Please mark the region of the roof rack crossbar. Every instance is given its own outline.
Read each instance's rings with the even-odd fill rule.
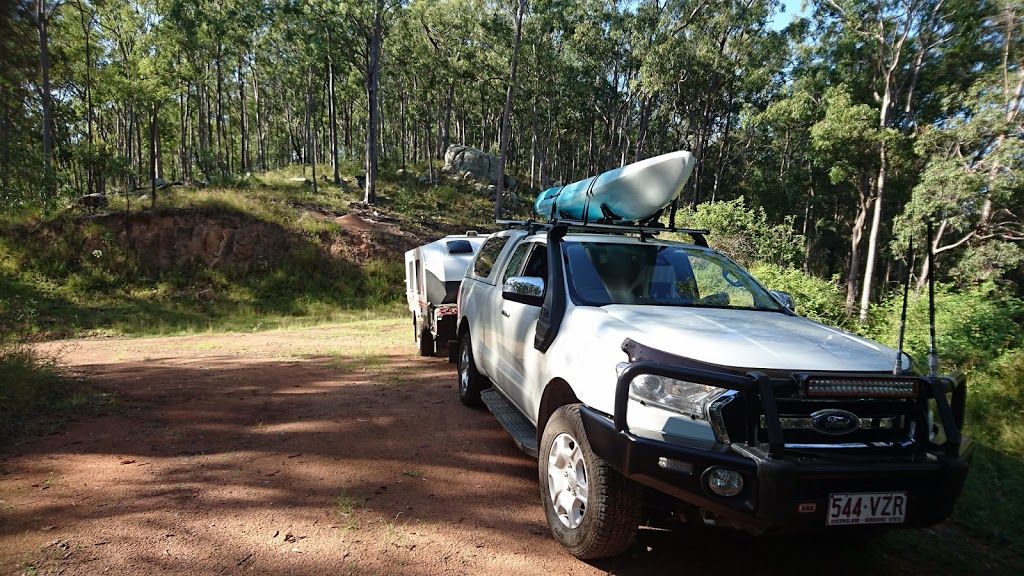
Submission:
[[[557,224],[564,224],[572,228],[597,231],[636,234],[643,236],[653,236],[663,232],[667,232],[687,234],[693,237],[698,245],[707,245],[704,236],[711,232],[706,229],[697,229],[656,226],[658,227],[644,226],[640,224],[631,225],[617,224],[604,224],[566,219],[559,219],[549,222],[540,222],[532,220],[496,220],[497,224],[507,226],[511,228],[527,228],[531,233],[544,229],[548,229]]]

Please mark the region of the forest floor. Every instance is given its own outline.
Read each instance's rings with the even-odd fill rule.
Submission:
[[[454,368],[442,358],[417,358],[408,321],[394,319],[288,331],[135,339],[90,339],[49,343],[40,348],[58,355],[71,373],[104,402],[57,425],[41,419],[18,437],[0,442],[0,574],[409,574],[569,575],[694,574],[928,574],[1012,573],[1018,561],[950,523],[929,530],[911,543],[795,538],[756,538],[721,529],[642,530],[632,550],[617,558],[588,563],[572,559],[550,536],[539,499],[535,460],[521,453],[486,410],[463,407],[457,397]],[[955,547],[960,562],[950,563],[933,556],[928,541],[940,548]]]

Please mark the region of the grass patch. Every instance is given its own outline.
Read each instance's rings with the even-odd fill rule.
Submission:
[[[953,519],[973,534],[1012,549],[1019,555],[1024,555],[1024,535],[1019,528],[1024,522],[1024,498],[1019,487],[1024,486],[1024,460],[983,445],[978,446],[968,474],[967,480]]]
[[[28,415],[61,409],[68,395],[69,389],[56,358],[44,357],[26,345],[10,344],[0,346],[0,431],[10,431],[17,421]]]
[[[200,190],[181,187],[158,197],[156,208],[132,198],[111,195],[109,208],[93,215],[75,207],[57,214],[5,213],[0,221],[0,330],[25,336],[52,338],[101,334],[140,336],[277,329],[341,321],[368,309],[373,316],[390,316],[403,306],[404,273],[401,252],[449,232],[486,228],[493,215],[492,200],[465,187],[420,185],[415,166],[405,173],[383,168],[379,184],[380,202],[363,216],[390,224],[379,224],[366,239],[337,225],[335,218],[361,208],[362,193],[349,173],[342,184],[319,182],[316,192],[301,179],[312,176],[294,168]],[[153,253],[153,241],[145,242],[145,227],[157,218],[172,219],[181,227],[226,221],[259,239],[235,244],[258,254],[258,263],[242,271],[174,255],[174,267],[154,266],[160,256]],[[125,241],[127,228],[137,231],[131,242]],[[181,237],[169,244],[182,246]]]
[[[345,530],[353,530],[358,529],[359,525],[358,520],[358,512],[364,511],[366,503],[370,500],[369,496],[351,493],[343,490],[341,494],[335,499],[334,506],[335,510],[341,517],[344,523],[342,527]]]
[[[50,415],[43,424],[43,433],[62,426],[67,416],[108,404],[110,399],[65,376],[57,359],[43,355],[26,344],[0,344],[0,439],[11,439],[15,432],[24,432],[24,423],[28,418],[39,415]]]

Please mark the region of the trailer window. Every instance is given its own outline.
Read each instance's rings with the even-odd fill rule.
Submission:
[[[473,254],[473,249],[471,243],[467,240],[453,240],[445,242],[449,254],[455,255],[456,254]]]

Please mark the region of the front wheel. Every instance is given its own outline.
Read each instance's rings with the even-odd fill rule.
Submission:
[[[595,454],[586,437],[578,403],[561,407],[553,413],[545,428],[539,451],[539,484],[548,524],[554,537],[573,555],[584,560],[615,556],[625,551],[634,542],[639,526],[642,501],[641,492],[636,484],[621,475]]]
[[[462,403],[468,406],[478,406],[482,403],[480,394],[482,390],[490,387],[490,382],[478,371],[474,361],[470,334],[468,330],[462,335],[459,341],[458,367],[459,389],[459,397]]]

